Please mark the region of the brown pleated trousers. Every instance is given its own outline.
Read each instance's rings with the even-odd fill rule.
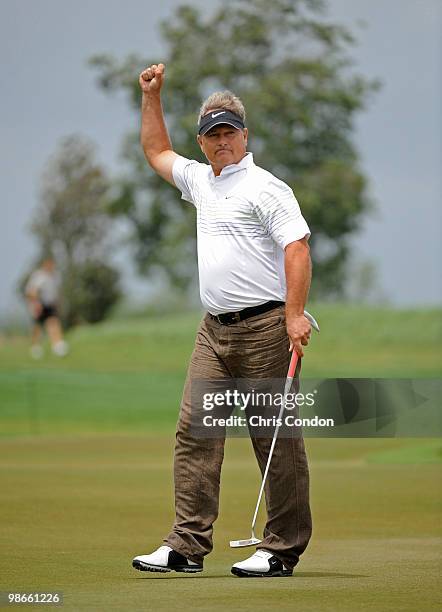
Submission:
[[[225,436],[207,437],[195,436],[192,430],[192,380],[241,379],[246,380],[285,379],[290,359],[288,338],[285,323],[285,308],[282,306],[268,312],[228,326],[222,325],[207,314],[200,324],[185,383],[176,434],[174,469],[176,519],[172,531],[163,541],[178,552],[195,562],[201,563],[204,556],[212,550],[213,525],[218,515],[220,476],[224,453]],[[265,487],[267,518],[262,543],[256,547],[268,550],[281,560],[286,567],[293,568],[306,548],[311,535],[311,516],[309,504],[309,472],[303,439],[298,434],[288,437],[278,437]],[[254,436],[250,430],[254,452],[262,474],[264,471],[272,439],[271,434],[265,437]]]

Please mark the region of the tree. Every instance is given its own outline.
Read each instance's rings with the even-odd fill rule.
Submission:
[[[97,56],[90,61],[99,71],[99,84],[106,91],[125,90],[135,111],[139,113],[140,95],[137,79],[139,72],[147,65],[162,60],[166,65],[166,83],[163,100],[174,149],[182,155],[204,161],[195,140],[197,112],[203,98],[217,89],[231,89],[243,99],[246,107],[251,149],[258,164],[270,170],[292,187],[312,230],[311,246],[314,269],[313,295],[321,297],[339,295],[344,285],[346,265],[349,258],[349,236],[359,228],[364,213],[371,207],[366,194],[366,180],[359,168],[357,154],[351,139],[355,114],[363,108],[370,94],[379,85],[354,74],[348,50],[353,41],[351,34],[344,28],[326,21],[324,3],[319,0],[231,0],[223,3],[211,16],[202,15],[195,7],[182,6],[161,26],[168,50],[163,58],[142,58],[132,55],[120,62],[110,56]],[[192,279],[195,268],[191,255],[195,250],[194,210],[181,203],[175,190],[148,170],[139,144],[138,133],[126,137],[123,154],[131,170],[118,182],[118,194],[111,207],[113,214],[123,215],[132,222],[136,260],[140,271],[145,274],[153,273],[160,268],[166,271],[172,283],[185,287]]]
[[[57,151],[48,164],[43,176],[40,202],[33,219],[31,231],[37,239],[39,247],[38,260],[48,255],[53,256],[62,278],[62,317],[66,325],[70,326],[80,321],[95,322],[104,318],[119,297],[118,281],[119,273],[106,262],[110,248],[111,220],[106,210],[109,180],[101,166],[96,162],[93,145],[87,140],[77,135],[73,135],[62,140]]]
[[[69,308],[67,313],[69,317],[68,322],[72,324],[79,321],[85,321],[89,323],[96,323],[104,320],[120,297],[119,282],[119,274],[116,269],[102,261],[88,260],[83,263],[75,264],[71,275],[66,277],[64,284],[65,293],[69,295],[67,302]]]

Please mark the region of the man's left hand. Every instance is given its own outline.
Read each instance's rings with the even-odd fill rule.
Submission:
[[[298,353],[299,357],[303,357],[304,354],[302,346],[307,346],[311,335],[311,325],[307,318],[303,315],[296,316],[289,316],[286,321],[287,331],[290,341],[290,351],[294,350]]]

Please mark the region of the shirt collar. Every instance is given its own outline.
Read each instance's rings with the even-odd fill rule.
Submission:
[[[220,175],[216,178],[211,167],[210,168],[210,176],[212,181],[218,178],[224,177],[246,169],[250,167],[254,164],[253,157],[253,153],[247,152],[245,156],[241,160],[239,163],[226,166],[222,169]]]

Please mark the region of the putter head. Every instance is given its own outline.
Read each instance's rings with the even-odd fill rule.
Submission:
[[[304,310],[304,315],[309,321],[312,327],[318,332],[320,331],[319,325],[315,319],[308,311]]]
[[[250,538],[242,540],[236,540],[230,541],[230,547],[234,548],[238,547],[242,547],[253,546],[259,544],[262,540],[259,539],[255,537]]]

